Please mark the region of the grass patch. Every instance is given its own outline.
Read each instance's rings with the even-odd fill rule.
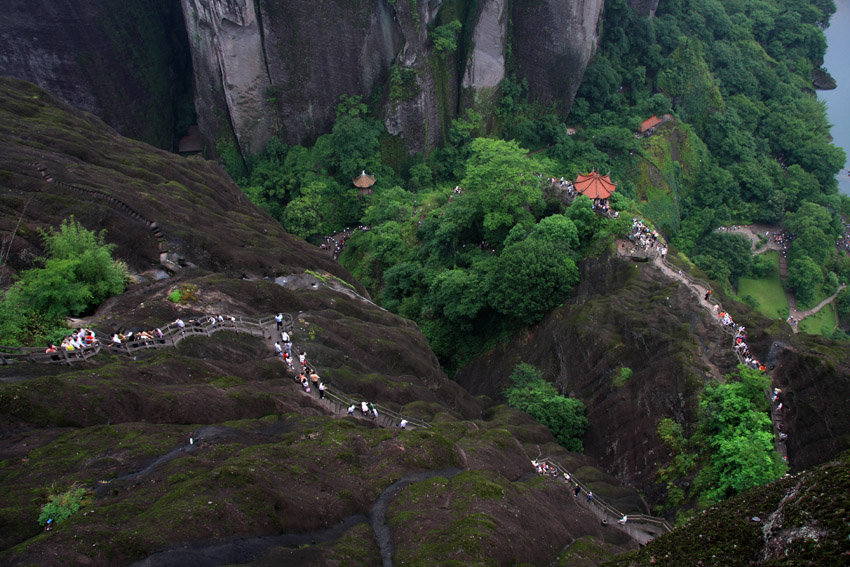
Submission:
[[[814,335],[831,336],[837,324],[836,316],[834,306],[830,304],[821,309],[818,313],[808,317],[799,323],[799,331]]]
[[[779,257],[777,251],[770,251],[765,254],[771,258],[774,268],[766,277],[757,279],[745,277],[739,278],[737,294],[739,300],[743,301],[747,295],[754,300],[754,307],[762,314],[773,319],[784,319],[787,315],[789,308],[787,296],[783,290],[779,274]]]

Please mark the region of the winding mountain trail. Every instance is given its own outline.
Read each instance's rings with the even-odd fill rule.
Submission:
[[[718,317],[714,315],[715,305],[720,313],[724,311],[721,304],[712,296],[705,297],[710,288],[708,282],[694,278],[668,261],[657,250],[653,249],[648,251],[642,251],[639,258],[648,260],[667,277],[683,284],[697,296],[698,304],[709,311],[710,318],[718,324],[724,332],[732,337],[732,346],[734,350],[736,330],[723,324]],[[787,463],[788,461],[787,446],[779,437],[785,418],[772,401],[770,391],[764,391],[769,403],[771,419],[773,426],[774,448]],[[634,249],[623,243],[618,243],[616,247],[620,258],[626,260],[635,260]],[[715,365],[709,364],[716,378],[722,381],[723,378]],[[744,363],[740,354],[736,351],[739,362]],[[819,305],[814,309],[820,309],[824,305]]]
[[[819,312],[823,308],[834,301],[841,290],[842,290],[847,286],[842,283],[839,287],[830,297],[826,298],[813,308],[803,311],[796,311],[795,320],[798,316],[800,321]],[[797,333],[796,325],[793,332]]]
[[[773,240],[770,235],[781,230],[777,225],[736,225],[720,231],[745,236],[752,242],[753,252],[756,255],[768,250],[773,250],[779,253],[780,278],[784,282],[788,276],[788,264],[786,255],[787,247]],[[806,310],[799,310],[796,297],[793,293],[785,291],[789,306],[789,316],[791,320],[791,328],[796,335],[799,331],[799,322],[812,315],[816,314],[823,308],[834,301],[838,294],[846,285],[842,284],[835,293],[814,307]]]

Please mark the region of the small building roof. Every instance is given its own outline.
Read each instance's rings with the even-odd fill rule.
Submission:
[[[181,138],[178,144],[178,153],[199,153],[203,151],[203,142],[198,125],[193,125],[188,127],[187,135]]]
[[[352,179],[352,183],[357,187],[362,189],[364,188],[368,188],[375,184],[376,180],[375,176],[366,174],[365,169],[359,176]]]
[[[616,184],[613,183],[608,175],[602,176],[597,172],[593,171],[589,174],[585,175],[579,175],[576,180],[574,186],[576,190],[592,199],[607,199],[616,189]]]
[[[639,131],[640,133],[644,133],[651,129],[656,127],[661,124],[664,120],[654,115],[649,118],[641,123]]]

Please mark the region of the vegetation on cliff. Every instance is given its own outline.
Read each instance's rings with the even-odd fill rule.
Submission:
[[[769,385],[769,379],[759,371],[741,365],[735,375],[727,375],[725,382],[711,382],[700,395],[698,424],[694,433],[688,438],[684,435],[681,425],[668,418],[661,419],[658,426],[658,435],[673,454],[670,465],[658,472],[659,479],[667,484],[668,495],[667,506],[679,509],[679,520],[690,517],[696,510],[776,479],[786,472],[787,466],[773,447],[774,437],[764,391]]]
[[[126,265],[112,258],[111,253],[115,246],[105,243],[105,233],[97,234],[82,227],[78,221],[72,217],[63,221],[59,230],[41,231],[47,256],[41,259],[42,267],[25,271],[14,285],[4,293],[1,304],[4,315],[0,321],[0,345],[32,344],[37,340],[49,339],[53,341],[67,333],[64,322],[64,317],[80,315],[95,308],[108,298],[123,292],[128,275]]]

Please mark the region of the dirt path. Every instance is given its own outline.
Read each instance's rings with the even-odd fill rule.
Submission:
[[[802,311],[797,311],[795,306],[796,315],[791,314],[796,318],[794,319],[802,320],[819,312],[822,308],[831,303],[835,300],[840,291],[844,289],[847,285],[843,284],[839,286],[837,291],[816,306],[810,309]],[[795,325],[795,334],[797,331]]]

